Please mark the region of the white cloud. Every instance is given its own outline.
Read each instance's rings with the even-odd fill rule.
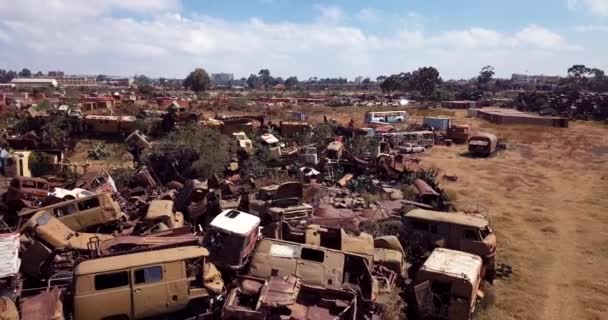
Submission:
[[[608,16],[608,0],[568,0],[567,3],[570,9],[582,8],[588,11],[593,14],[601,16]]]
[[[580,26],[576,26],[575,29],[578,32],[608,32],[608,25],[578,25]]]
[[[345,18],[345,14],[343,10],[339,7],[335,6],[327,6],[318,4],[314,6],[319,11],[320,15],[318,21],[322,23],[332,24],[336,24],[340,22]]]
[[[361,21],[365,23],[373,24],[378,22],[380,19],[381,14],[378,10],[371,8],[362,8],[356,15],[357,18]]]
[[[74,7],[65,6],[66,1],[52,0],[20,0],[34,6],[39,4],[55,16],[72,15],[70,19],[38,19],[14,5],[9,13],[1,9],[7,7],[5,1],[0,0],[0,63],[2,68],[19,68],[25,66],[38,70],[62,69],[71,73],[97,73],[127,75],[138,73],[153,76],[182,77],[194,67],[203,66],[212,72],[223,71],[244,75],[266,67],[275,74],[283,76],[352,76],[360,74],[372,76],[410,70],[423,65],[436,65],[445,77],[467,77],[478,72],[482,65],[493,64],[498,70],[517,71],[521,64],[529,63],[525,69],[551,74],[563,67],[585,59],[581,51],[572,52],[576,46],[569,44],[561,35],[536,25],[531,25],[513,33],[502,33],[488,28],[474,28],[428,32],[421,28],[405,25],[383,35],[377,35],[347,24],[344,12],[340,8],[317,6],[321,17],[309,23],[269,22],[256,18],[236,22],[203,15],[183,15],[179,9],[180,3],[176,1],[150,0],[120,4],[117,0],[97,2],[97,6],[79,0]],[[116,17],[112,14],[116,9],[146,14],[137,18]],[[147,8],[144,3],[155,3]]]

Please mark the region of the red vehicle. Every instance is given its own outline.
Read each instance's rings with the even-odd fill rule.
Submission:
[[[23,177],[19,176],[12,179],[9,185],[7,192],[2,195],[2,200],[10,210],[18,211],[25,207],[30,208],[37,208],[39,202],[47,198],[49,193],[49,184],[47,180],[40,178]]]

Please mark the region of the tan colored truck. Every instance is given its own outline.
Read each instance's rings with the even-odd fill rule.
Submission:
[[[498,139],[496,135],[488,133],[478,133],[473,135],[469,138],[468,147],[469,152],[471,155],[478,156],[487,157],[493,154],[497,151],[498,143]]]
[[[489,224],[488,220],[481,217],[463,213],[450,213],[419,209],[415,209],[404,215],[403,220],[409,236],[410,243],[418,243],[430,250],[439,247],[457,250],[477,255],[483,259],[483,274],[484,278],[491,282],[494,278],[495,274],[496,250],[496,236]]]
[[[478,299],[483,297],[481,271],[482,273],[482,259],[475,255],[459,251],[437,248],[431,254],[417,273],[412,285],[414,300],[413,306],[419,319],[431,319],[469,320],[472,316]]]
[[[220,273],[214,265],[208,262],[209,252],[204,247],[188,246],[182,247],[121,255],[94,259],[81,262],[74,271],[73,304],[74,320],[142,319],[177,313],[182,318],[207,313],[212,306],[214,298],[224,291],[224,284]]]

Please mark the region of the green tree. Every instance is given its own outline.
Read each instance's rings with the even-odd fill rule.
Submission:
[[[586,77],[586,75],[590,73],[590,69],[588,68],[584,65],[574,65],[568,69],[568,76],[576,79],[579,80]]]
[[[252,74],[248,77],[247,82],[249,88],[254,89],[258,87],[259,87],[260,81],[260,79],[254,74]]]
[[[210,86],[210,79],[208,73],[202,68],[197,68],[189,74],[184,81],[184,87],[192,90],[196,92],[202,92],[208,90]]]
[[[488,65],[482,68],[477,79],[479,85],[485,85],[489,84],[495,74],[494,68],[493,67]]]
[[[296,77],[290,77],[286,79],[284,83],[287,88],[292,89],[296,87],[299,83],[298,78]]]
[[[206,127],[202,127],[196,124],[188,124],[173,131],[163,138],[156,147],[143,157],[144,162],[152,166],[159,175],[166,179],[171,180],[171,174],[177,171],[183,178],[189,178],[208,179],[214,174],[221,174],[231,158],[231,156],[236,149],[232,140],[218,131]]]
[[[433,67],[422,67],[412,73],[412,80],[414,89],[420,92],[425,98],[429,98],[435,90],[436,86],[442,82],[439,73],[437,69]]]
[[[23,78],[31,77],[32,75],[31,71],[29,69],[25,68],[24,68],[18,73],[19,77],[25,77]]]

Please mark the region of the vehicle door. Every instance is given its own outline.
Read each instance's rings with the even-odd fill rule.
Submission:
[[[488,250],[487,246],[482,240],[480,231],[478,229],[471,227],[463,227],[461,237],[459,250],[470,253],[478,255],[483,257],[487,254]]]
[[[430,235],[432,243],[437,247],[442,247],[444,248],[448,246],[449,236],[449,227],[446,223],[438,222],[430,222],[429,227]]]
[[[79,213],[79,221],[85,229],[87,227],[103,224],[112,220],[113,220],[113,216],[110,212],[114,209],[110,205],[102,206],[102,200],[101,196],[97,197],[93,197],[77,202]]]
[[[74,311],[75,319],[89,319],[93,320],[104,319],[112,317],[121,318],[132,319],[132,309],[131,290],[128,271],[127,270],[113,272],[80,277],[76,280],[76,293],[74,297]],[[89,277],[93,277],[93,281],[89,281]]]
[[[168,311],[169,303],[168,298],[167,285],[165,281],[165,274],[163,264],[155,265],[138,268],[132,270],[132,279],[133,313],[135,318],[138,319],[166,314]]]
[[[316,248],[301,247],[300,256],[297,262],[296,271],[296,275],[301,278],[304,282],[312,285],[323,286],[327,283],[325,266],[326,254],[324,250],[314,249]]]

